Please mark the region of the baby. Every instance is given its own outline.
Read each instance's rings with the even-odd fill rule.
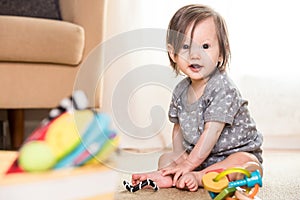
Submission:
[[[160,157],[157,171],[149,173],[132,175],[132,184],[135,185],[148,178],[155,180],[159,187],[164,188],[175,186],[179,188],[186,188],[191,191],[196,191],[202,184],[202,176],[207,172],[213,170],[247,166],[251,163],[261,170],[262,156],[261,146],[263,141],[262,134],[257,130],[256,125],[250,114],[247,106],[248,102],[243,99],[238,89],[226,73],[226,69],[230,55],[230,49],[225,22],[221,16],[214,10],[204,5],[188,5],[179,9],[172,18],[169,24],[167,35],[167,48],[171,65],[177,74],[183,73],[186,77],[174,89],[169,111],[169,119],[174,124],[172,136],[173,151],[164,154]],[[236,178],[231,175],[231,179]]]

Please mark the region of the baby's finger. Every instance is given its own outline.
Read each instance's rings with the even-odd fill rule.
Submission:
[[[173,178],[173,186],[175,186],[179,177],[182,175],[182,172],[176,172]]]
[[[186,186],[190,187],[192,183],[191,179],[187,179],[185,182]]]
[[[173,174],[177,171],[174,169],[166,169],[168,170],[163,170],[163,171],[162,175],[165,176],[172,174]]]
[[[194,186],[190,188],[191,193],[192,192],[196,192],[198,190],[198,186],[195,184],[196,185],[192,185]]]

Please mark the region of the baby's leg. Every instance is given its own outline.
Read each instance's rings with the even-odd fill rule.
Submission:
[[[244,168],[249,167],[249,163],[256,163],[261,174],[262,177],[263,173],[263,171],[261,165],[261,164],[255,155],[252,154],[247,152],[238,152],[233,154],[232,154],[222,161],[214,164],[201,171],[203,175],[207,172],[211,170],[221,168],[226,169],[234,167],[240,167]],[[235,180],[237,175],[238,174],[230,174],[229,176],[230,180]]]
[[[196,172],[192,172],[195,176],[198,182],[198,186],[203,186],[202,183],[202,179],[203,175],[209,171],[219,169],[226,169],[234,167],[241,167],[246,168],[248,167],[250,171],[253,170],[253,166],[257,165],[254,167],[260,170],[262,176],[262,170],[261,165],[257,158],[252,154],[245,152],[237,152],[227,157],[227,158],[220,162],[214,164],[206,168],[201,171]],[[238,174],[233,174],[229,175],[230,180],[235,180],[237,175]]]
[[[172,187],[172,177],[170,176],[164,176],[162,175],[162,171],[158,170],[160,171],[156,171],[147,173],[136,174],[132,174],[132,184],[135,185],[136,185],[141,182],[147,179],[148,178],[155,182],[158,186],[160,188],[168,188]]]
[[[175,153],[171,152],[170,153],[166,153],[161,156],[159,160],[158,167],[158,171],[151,172],[147,173],[133,174],[132,177],[132,184],[135,185],[147,179],[148,178],[156,182],[157,185],[161,188],[167,188],[172,187],[172,176],[163,176],[162,173],[161,169],[166,168],[164,167],[174,166],[177,164],[175,163],[181,162],[185,155],[181,156]]]

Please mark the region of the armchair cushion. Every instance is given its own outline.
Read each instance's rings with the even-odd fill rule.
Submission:
[[[20,16],[35,17],[42,18],[55,19],[60,20],[61,18],[58,0],[0,0],[0,15],[7,15]]]
[[[84,48],[84,30],[81,26],[71,23],[63,21],[26,17],[6,16],[0,16],[0,42],[1,46],[0,51],[0,61],[27,62],[53,63],[60,64],[77,65],[81,62]]]

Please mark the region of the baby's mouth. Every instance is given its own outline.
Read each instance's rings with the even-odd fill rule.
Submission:
[[[188,67],[195,69],[199,69],[203,66],[201,66],[197,64],[192,64]]]

